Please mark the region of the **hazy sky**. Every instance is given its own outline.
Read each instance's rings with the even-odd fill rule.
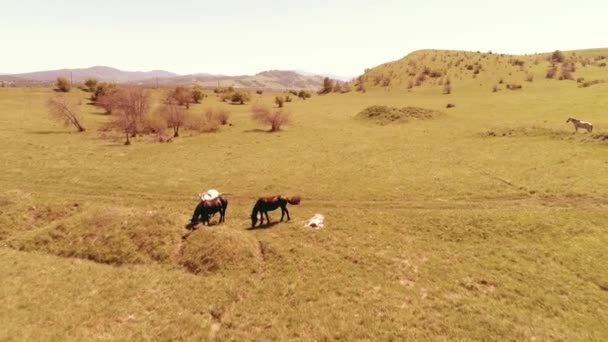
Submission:
[[[608,0],[549,1],[541,0],[460,0],[456,1],[438,0],[397,1],[389,0],[321,0],[279,1],[257,0],[206,1],[180,0],[165,1],[143,0],[0,0],[0,72],[14,73],[48,69],[105,65],[127,70],[162,69],[184,74],[199,72],[230,74],[249,74],[270,69],[300,70],[351,76],[361,74],[365,68],[400,58],[412,51],[426,48],[492,51],[508,53],[528,53],[608,46],[606,23]]]

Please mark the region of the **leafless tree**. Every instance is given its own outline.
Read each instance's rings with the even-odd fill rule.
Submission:
[[[150,108],[150,96],[146,93],[144,89],[137,87],[125,87],[118,89],[113,98],[115,113],[113,122],[113,126],[123,131],[126,137],[125,145],[130,145],[129,136],[134,137],[142,123]]]
[[[162,117],[165,120],[167,127],[172,128],[174,132],[174,137],[179,137],[179,130],[185,123],[187,119],[187,114],[188,112],[178,105],[178,103],[174,101],[166,101],[168,102],[161,106],[159,110]]]
[[[61,122],[66,126],[74,126],[80,133],[85,131],[77,104],[71,100],[67,95],[60,94],[52,97],[48,100],[47,104],[51,117],[55,120]]]

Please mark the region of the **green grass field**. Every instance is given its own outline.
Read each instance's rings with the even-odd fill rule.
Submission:
[[[76,133],[49,120],[44,103],[54,92],[43,88],[0,88],[0,190],[0,340],[404,340],[608,340],[608,268],[605,260],[608,243],[608,99],[608,83],[579,88],[577,81],[544,80],[545,61],[533,66],[534,82],[525,82],[526,72],[511,75],[523,90],[491,92],[491,87],[512,71],[488,64],[475,80],[451,70],[452,94],[444,95],[439,84],[426,83],[407,91],[407,77],[396,77],[388,87],[373,86],[373,74],[386,69],[398,75],[399,67],[382,66],[369,72],[367,92],[318,96],[285,104],[293,114],[293,123],[274,135],[250,120],[250,105],[227,105],[233,125],[209,134],[184,133],[172,143],[158,144],[150,137],[139,137],[129,147],[97,130],[109,118],[85,103],[86,92],[72,91],[71,96],[82,98],[86,133]],[[226,224],[202,228],[181,239],[199,193],[211,187],[229,194]],[[249,230],[249,214],[257,196],[278,194],[303,196],[300,206],[289,206],[292,220],[265,229]],[[435,118],[381,126],[355,118],[358,112],[372,105],[420,107],[443,112]],[[569,115],[594,123],[594,133],[575,133],[571,125],[564,122]],[[578,68],[573,76],[600,80],[606,68],[591,65]],[[303,221],[316,213],[325,214],[327,226],[319,231],[303,227]],[[213,95],[189,111],[222,105]],[[272,103],[276,94],[252,95],[252,103]]]

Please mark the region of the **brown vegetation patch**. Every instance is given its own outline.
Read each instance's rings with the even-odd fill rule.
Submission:
[[[570,141],[589,142],[598,142],[608,143],[608,133],[594,133],[590,134],[586,133],[581,133],[575,134],[573,130],[570,130],[571,126],[567,126],[562,130],[558,130],[536,126],[532,126],[528,127],[505,127],[492,129],[477,134],[482,137],[547,137],[553,139]]]
[[[377,106],[371,106],[365,109],[356,115],[356,118],[371,121],[381,125],[397,122],[407,122],[413,119],[420,120],[431,119],[444,114],[434,110],[417,107],[406,107],[400,108],[375,105]]]
[[[41,251],[65,257],[72,257],[86,259],[102,263],[117,265],[128,264],[141,264],[153,262],[164,263],[169,262],[173,251],[180,240],[179,234],[171,233],[177,225],[176,221],[169,219],[169,213],[153,210],[138,210],[126,208],[97,208],[63,220],[56,221],[51,225],[43,229],[34,230],[28,234],[23,234],[8,241],[8,245],[16,249],[28,251]]]
[[[189,272],[196,274],[208,274],[225,271],[258,272],[264,259],[265,254],[268,249],[266,244],[260,244],[256,238],[249,233],[224,227],[214,227],[212,228],[202,228],[196,231],[188,237],[182,248],[178,262]]]

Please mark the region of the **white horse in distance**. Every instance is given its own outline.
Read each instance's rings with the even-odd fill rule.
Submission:
[[[566,122],[567,123],[572,123],[575,129],[575,132],[578,132],[578,128],[586,129],[588,132],[592,132],[593,128],[593,125],[589,122],[579,120],[575,118],[569,117]]]

